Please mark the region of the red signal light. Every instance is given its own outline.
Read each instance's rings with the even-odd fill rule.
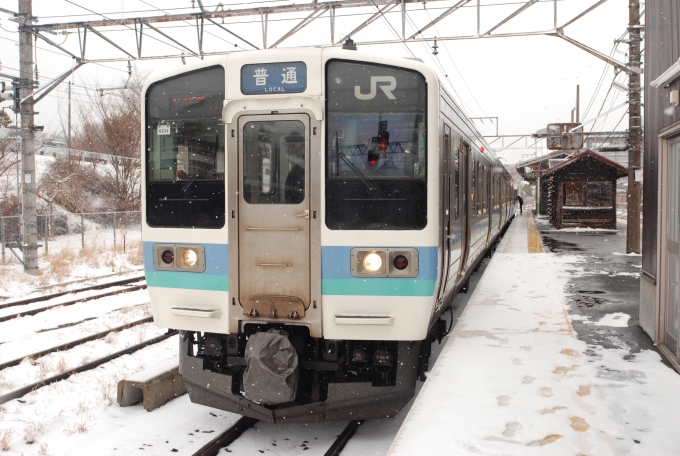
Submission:
[[[394,267],[399,270],[404,270],[408,265],[408,259],[403,255],[399,255],[394,258],[393,263]]]
[[[167,250],[162,253],[161,257],[162,261],[166,264],[170,264],[173,263],[174,259],[174,255],[172,251],[168,250]]]

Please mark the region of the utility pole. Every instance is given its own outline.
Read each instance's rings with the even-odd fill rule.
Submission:
[[[629,66],[633,71],[629,71],[629,102],[628,175],[627,204],[627,228],[626,253],[640,253],[640,212],[641,190],[640,182],[641,174],[640,166],[642,133],[641,128],[641,92],[639,71],[641,67],[640,51],[641,35],[641,29],[639,20],[640,12],[639,0],[630,0],[629,9]]]
[[[21,24],[20,29],[20,81],[19,98],[26,101],[17,104],[21,120],[21,158],[22,172],[20,176],[22,188],[22,237],[21,242],[24,264],[24,273],[38,275],[37,242],[36,191],[35,157],[34,104],[32,95],[34,86],[33,77],[33,36],[30,26],[33,22],[32,7],[32,0],[19,0],[19,13],[18,18]]]
[[[579,108],[580,102],[580,87],[578,84],[576,87],[576,95],[575,116],[575,123],[579,123],[580,121],[580,113],[579,115],[580,106]]]

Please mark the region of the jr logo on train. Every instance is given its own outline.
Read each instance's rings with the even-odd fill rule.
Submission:
[[[331,48],[274,50],[233,53],[156,75],[145,84],[143,103],[143,242],[145,271],[156,325],[180,330],[179,349],[180,370],[192,401],[271,422],[342,420],[393,416],[413,397],[417,379],[427,372],[431,343],[448,331],[444,315],[456,293],[466,290],[470,274],[497,242],[513,216],[515,193],[508,173],[429,67],[419,61]]]

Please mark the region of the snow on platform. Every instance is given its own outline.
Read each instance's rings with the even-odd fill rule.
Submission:
[[[565,302],[566,264],[550,253],[527,253],[527,216],[516,218],[500,245],[390,448],[389,455],[535,454],[554,455],[678,454],[680,447],[675,431],[680,423],[680,376],[661,363],[658,353],[643,350],[631,359],[628,351],[600,349],[579,341],[570,320]]]

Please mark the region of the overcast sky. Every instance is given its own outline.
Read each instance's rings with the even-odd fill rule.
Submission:
[[[362,50],[405,57],[418,57],[438,72],[448,90],[471,117],[498,117],[499,134],[528,134],[543,128],[549,123],[570,121],[570,113],[575,104],[576,84],[581,88],[581,120],[586,121],[596,116],[604,103],[603,112],[626,101],[626,93],[610,88],[614,75],[613,67],[557,37],[539,36],[438,41],[439,56],[432,56],[432,47],[434,36],[471,36],[477,33],[477,0],[473,0],[423,34],[433,40],[423,43],[376,45],[360,45]],[[114,0],[107,2],[96,0],[33,0],[33,12],[41,24],[102,19],[102,15],[114,19],[163,14],[159,8],[169,13],[199,11],[189,0]],[[621,44],[614,52],[614,40],[624,35],[628,20],[628,1],[609,0],[564,30],[566,35],[620,61],[626,59],[627,44]],[[127,77],[127,61],[84,65],[71,79],[75,85],[73,95],[74,103],[89,103],[88,89],[123,85]],[[553,30],[554,0],[542,0],[492,33],[540,32]],[[142,74],[181,66],[181,48],[153,31],[147,31],[144,41],[145,55],[174,55],[171,59],[133,62],[134,71]],[[7,14],[0,13],[0,72],[18,75],[19,62],[16,27]],[[73,63],[70,56],[39,40],[36,54],[41,84],[67,70]],[[352,37],[359,43],[395,39],[401,32],[401,13],[398,7]],[[37,105],[37,123],[59,132],[66,110],[66,83]],[[330,44],[330,19],[326,13],[283,43],[278,48]],[[407,37],[457,2],[448,1],[407,4]],[[520,7],[525,2],[510,0],[481,0],[481,30],[482,34]],[[205,29],[204,52],[241,52],[252,47],[212,25]],[[259,16],[227,18],[224,26],[259,47],[263,44]],[[337,9],[336,40],[348,33],[376,11],[375,7]],[[268,44],[272,44],[310,13],[272,14],[269,19]],[[163,31],[193,50],[198,49],[195,27],[190,23],[175,22],[155,26],[169,28]],[[597,0],[562,0],[557,2],[557,22],[560,26],[594,4]],[[124,58],[123,53],[93,34],[88,34],[86,58]],[[124,27],[116,26],[98,29],[134,55],[136,35]],[[626,130],[628,120],[623,107],[595,124],[596,131]],[[47,37],[78,55],[78,34],[63,34]],[[265,0],[257,2],[221,2],[232,9],[283,4],[287,2]],[[529,150],[506,150],[499,153],[509,164],[521,160],[524,154],[535,153],[533,148]],[[482,134],[495,134],[495,123],[476,121]],[[17,11],[18,0],[0,0],[0,7]],[[207,9],[214,10],[218,2],[203,0]],[[617,81],[626,84],[625,74],[619,74]]]

